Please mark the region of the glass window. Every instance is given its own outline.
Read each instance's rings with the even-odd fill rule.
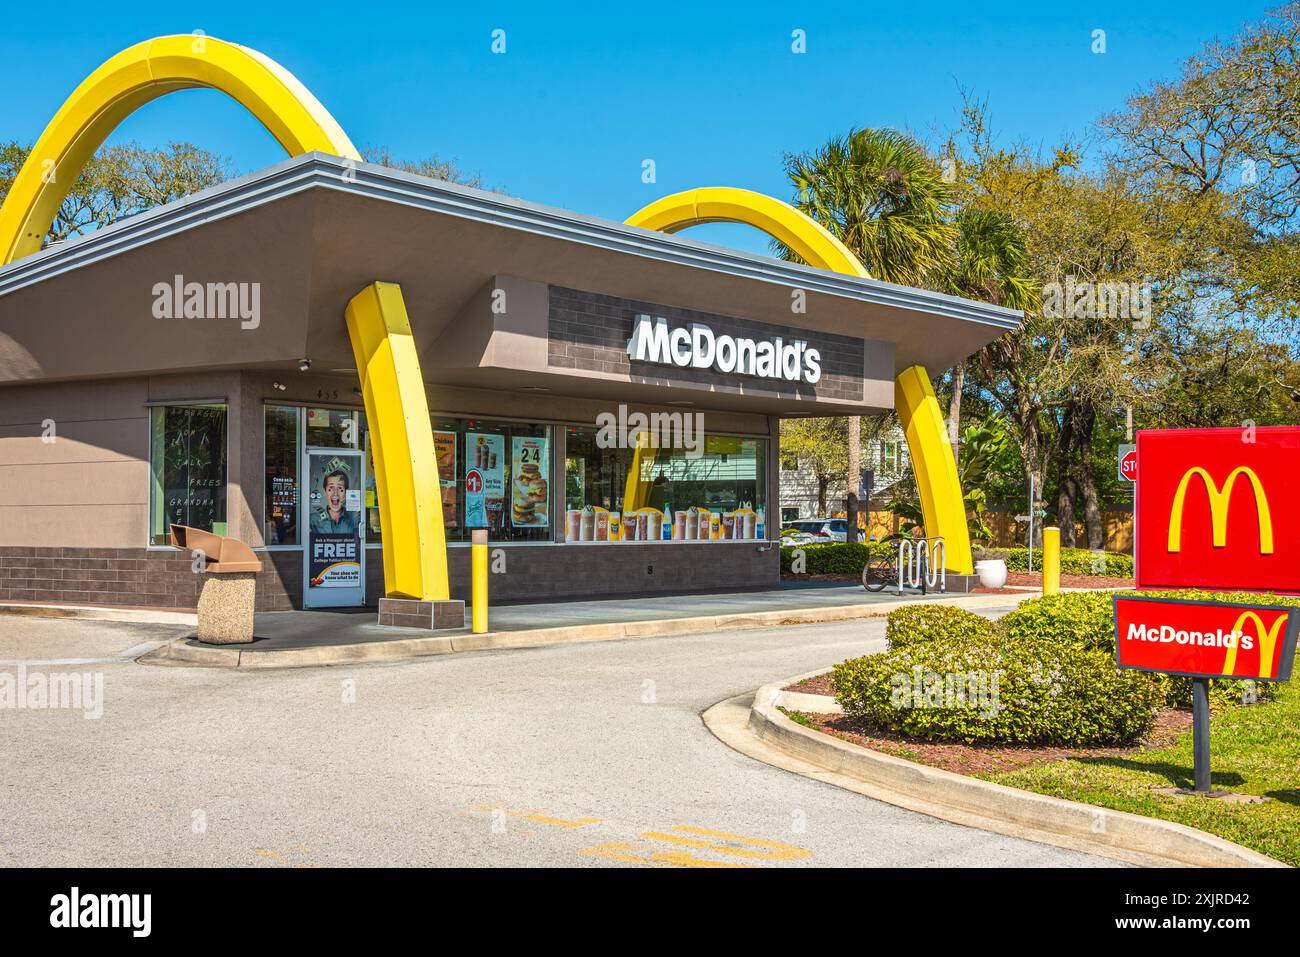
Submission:
[[[264,541],[266,545],[299,545],[299,507],[298,476],[301,457],[299,438],[300,408],[285,406],[266,406],[264,416],[264,448],[265,470],[264,511]]]
[[[708,434],[698,455],[684,448],[601,448],[597,442],[598,428],[576,425],[567,431],[565,491],[565,539],[571,541],[647,540],[716,540],[766,537],[767,531],[764,519],[767,440]]]
[[[474,528],[488,528],[491,541],[551,541],[551,429],[547,425],[433,416],[432,423],[446,538],[450,542],[469,541]]]
[[[150,545],[169,544],[169,525],[181,524],[223,535],[227,534],[226,491],[227,471],[227,411],[225,405],[155,407],[151,409],[151,444]]]
[[[306,415],[306,444],[310,447],[339,448],[360,448],[359,413],[352,411],[313,407],[309,407],[305,409]]]
[[[366,536],[367,545],[382,545],[382,530],[375,468],[369,430],[363,412],[360,416],[362,427],[366,463],[364,497],[364,505],[367,525]]]

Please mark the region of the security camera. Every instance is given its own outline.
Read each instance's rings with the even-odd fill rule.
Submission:
[[[310,370],[311,364],[311,360],[308,358],[302,358],[298,365],[299,371],[304,373]]]

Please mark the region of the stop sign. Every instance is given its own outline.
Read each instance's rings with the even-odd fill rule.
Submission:
[[[1136,447],[1128,445],[1120,448],[1118,471],[1119,479],[1135,482],[1137,478],[1138,465]]]

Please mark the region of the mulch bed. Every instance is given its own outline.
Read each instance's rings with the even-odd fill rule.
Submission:
[[[1134,580],[1130,578],[1062,574],[1060,583],[1063,588],[1134,588]],[[1037,572],[1008,571],[1007,586],[1033,587],[1039,590],[1042,586],[1042,574]]]
[[[795,692],[829,696],[835,696],[835,686],[831,672],[812,677],[786,687],[784,690]]]
[[[1191,710],[1165,709],[1158,713],[1153,729],[1142,741],[1134,745],[1121,747],[1069,748],[1009,746],[971,746],[960,744],[919,742],[870,726],[865,720],[839,715],[802,714],[808,726],[863,747],[915,761],[922,764],[968,775],[1007,771],[1069,758],[1082,758],[1125,755],[1170,745],[1192,725]],[[806,690],[803,686],[788,690]]]
[[[1028,590],[1042,590],[1042,573],[1009,571],[1006,586],[998,589],[991,589],[980,586],[973,588],[971,593],[988,594],[1023,594]],[[1111,577],[1062,574],[1061,583],[1062,588],[1133,588],[1135,583],[1132,579]],[[861,574],[837,574],[795,575],[783,573],[782,580],[801,581],[821,581],[861,584]]]

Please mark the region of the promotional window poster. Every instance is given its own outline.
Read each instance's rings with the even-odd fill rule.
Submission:
[[[308,541],[310,586],[314,588],[357,587],[362,586],[361,563],[363,540],[363,518],[360,456],[313,452],[309,454],[309,507],[310,520]]]
[[[470,528],[501,529],[505,496],[505,437],[498,434],[468,432],[466,436],[465,484],[466,494],[466,525]]]
[[[450,530],[458,528],[457,433],[435,430],[433,434],[438,471],[443,512],[444,528]]]
[[[549,439],[542,437],[525,436],[512,438],[512,494],[511,517],[512,525],[522,527],[544,527],[549,525],[549,483],[544,471],[545,463],[549,462]]]

